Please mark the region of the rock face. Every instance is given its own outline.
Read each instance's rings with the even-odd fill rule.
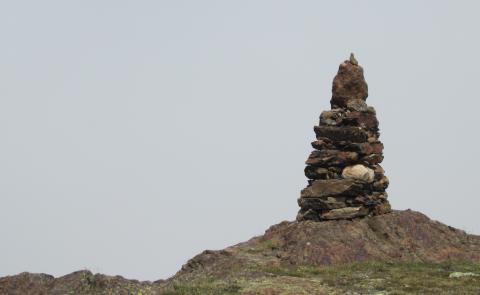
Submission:
[[[331,109],[321,113],[318,126],[313,126],[317,141],[312,142],[313,150],[306,161],[305,175],[309,179],[307,187],[302,190],[298,203],[301,208],[297,216],[298,221],[310,220],[319,221],[337,219],[349,219],[387,213],[391,211],[386,192],[389,182],[380,164],[383,160],[383,145],[379,140],[378,122],[375,109],[367,105],[368,87],[363,74],[363,69],[352,54],[350,58],[341,64],[333,82],[332,90]]]

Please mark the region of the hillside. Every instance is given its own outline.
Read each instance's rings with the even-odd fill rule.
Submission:
[[[81,271],[57,278],[48,275],[24,273],[0,279],[0,294],[168,294],[368,294],[419,294],[480,294],[480,278],[475,276],[448,277],[455,272],[480,274],[480,236],[469,235],[462,231],[432,220],[418,212],[407,210],[359,219],[321,222],[305,221],[286,221],[270,227],[263,235],[219,251],[207,250],[188,261],[174,277],[154,282],[142,282],[125,279],[119,276],[112,277]]]

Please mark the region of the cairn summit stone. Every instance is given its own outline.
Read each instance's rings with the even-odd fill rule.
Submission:
[[[333,81],[331,105],[331,110],[327,110],[321,113],[318,126],[313,126],[317,138],[312,144],[313,149],[306,161],[305,174],[308,179],[307,187],[303,189],[297,202],[300,207],[297,217],[298,221],[308,220],[319,221],[360,218],[367,216],[386,214],[391,211],[386,192],[389,182],[380,164],[383,160],[383,145],[379,139],[380,134],[375,109],[367,105],[368,87],[363,75],[363,69],[352,54],[349,60],[344,61],[340,66],[338,72]]]
[[[343,62],[339,67],[338,72],[333,81],[332,88],[332,97],[331,102],[332,108],[339,107],[346,107],[348,102],[352,100],[359,99],[365,101],[368,96],[368,86],[364,78],[363,69],[358,63],[358,61],[352,56],[350,59]]]

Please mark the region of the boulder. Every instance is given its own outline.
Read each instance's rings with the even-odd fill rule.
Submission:
[[[347,179],[354,179],[367,182],[370,183],[374,181],[374,170],[360,164],[356,164],[358,165],[348,166],[343,169],[342,176]]]
[[[365,101],[368,96],[368,86],[364,78],[363,69],[362,67],[349,61],[344,61],[339,67],[337,74],[334,79],[332,85],[332,97],[331,102],[332,108],[341,107],[346,107],[348,102],[351,100],[357,100],[357,99]]]

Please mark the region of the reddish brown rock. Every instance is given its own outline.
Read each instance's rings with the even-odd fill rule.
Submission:
[[[345,115],[345,118],[341,121],[346,125],[351,125],[361,127],[368,130],[374,130],[374,131],[378,130],[378,127],[379,123],[377,119],[375,114],[363,112],[350,112]]]
[[[348,102],[352,100],[363,100],[365,101],[368,96],[368,86],[364,78],[363,69],[361,66],[353,64],[351,61],[344,61],[340,66],[338,72],[333,81],[332,88],[332,95],[331,104],[332,108],[341,107],[346,107]]]
[[[318,139],[327,138],[333,141],[345,141],[352,142],[356,143],[367,142],[368,136],[367,132],[358,127],[348,126],[343,127],[321,126],[314,126],[314,130]]]

